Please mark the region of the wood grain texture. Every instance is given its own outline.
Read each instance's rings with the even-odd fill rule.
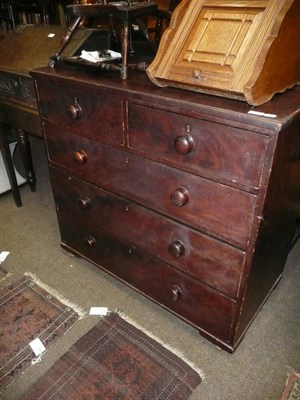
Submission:
[[[268,103],[258,108],[261,112],[277,114],[273,119],[248,114],[249,108],[245,102],[171,88],[160,88],[152,84],[145,74],[132,73],[126,82],[111,73],[99,77],[98,73],[61,67],[56,69],[44,68],[33,72],[37,87],[55,201],[63,248],[86,259],[194,326],[202,335],[232,353],[236,349],[256,315],[281,277],[299,217],[300,192],[299,188],[300,152],[299,132],[300,122],[300,87],[276,96]],[[78,119],[67,114],[65,106],[76,96],[83,112]]]
[[[221,96],[237,98],[244,100],[253,105],[259,105],[268,101],[277,92],[281,92],[295,85],[300,82],[299,54],[300,43],[299,2],[291,0],[281,0],[276,2],[266,1],[241,1],[237,2],[205,0],[200,1],[192,0],[183,2],[175,11],[169,28],[164,34],[156,57],[147,70],[148,76],[155,84],[163,86],[169,85],[190,90],[217,94]]]

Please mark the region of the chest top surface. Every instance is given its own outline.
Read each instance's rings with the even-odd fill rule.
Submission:
[[[102,73],[94,69],[86,70],[67,67],[60,65],[55,68],[45,67],[33,70],[29,73],[38,80],[45,80],[50,84],[54,83],[58,85],[67,86],[86,91],[93,94],[105,95],[109,98],[114,98],[144,104],[150,107],[163,109],[176,113],[204,119],[215,120],[229,125],[233,124],[248,129],[268,134],[272,131],[278,132],[300,115],[300,87],[298,86],[281,94],[276,94],[270,102],[258,107],[251,107],[244,101],[220,97],[215,95],[196,93],[175,88],[160,88],[154,85],[143,72],[130,71],[128,79],[123,81],[116,73]]]

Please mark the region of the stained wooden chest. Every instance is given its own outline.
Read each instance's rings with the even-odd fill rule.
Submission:
[[[299,181],[300,163],[300,87],[276,97],[271,101],[258,109],[260,116],[248,114],[250,108],[243,102],[169,88],[162,89],[154,86],[144,74],[134,73],[124,82],[115,76],[61,68],[53,69],[45,68],[32,72],[36,83],[48,154],[51,178],[63,248],[90,261],[194,326],[202,335],[230,352],[235,350],[262,305],[281,277],[297,222],[300,199]]]

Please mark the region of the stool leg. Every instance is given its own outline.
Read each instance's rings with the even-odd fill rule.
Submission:
[[[22,159],[24,166],[27,179],[28,182],[31,190],[33,193],[36,189],[36,178],[35,173],[33,167],[32,157],[30,144],[28,138],[28,136],[26,132],[19,128],[16,128],[17,139]]]
[[[123,21],[122,34],[122,63],[121,78],[125,80],[127,79],[128,73],[128,59],[129,39],[129,22],[126,20]]]
[[[152,48],[155,53],[156,53],[157,49],[157,46],[154,40],[153,41],[148,30],[142,18],[136,18],[136,22],[139,27],[144,35],[146,39]]]
[[[0,148],[2,152],[4,162],[7,173],[11,187],[16,206],[21,208],[22,204],[19,188],[16,177],[13,162],[8,139],[6,130],[2,124],[0,127]]]

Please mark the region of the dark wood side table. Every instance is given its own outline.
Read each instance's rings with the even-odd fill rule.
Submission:
[[[22,206],[22,202],[21,198],[14,168],[13,160],[11,155],[7,131],[10,126],[2,124],[0,126],[0,150],[3,157],[4,164],[6,169],[15,202],[18,207]]]
[[[17,137],[27,179],[32,191],[36,189],[36,178],[33,165],[28,134],[43,137],[38,110],[36,95],[32,79],[29,74],[29,70],[47,65],[50,55],[54,53],[67,31],[66,27],[55,26],[33,25],[20,25],[0,42],[0,127],[1,149],[17,207],[22,205],[20,195],[8,146],[7,128],[12,129]],[[68,44],[64,52],[66,56],[73,55],[77,50],[87,39],[91,40],[96,30],[88,29],[79,29],[74,36],[72,42]]]
[[[5,73],[0,71],[0,146],[15,201],[17,206],[21,206],[22,203],[11,157],[7,132],[9,128],[15,133],[23,162],[27,180],[30,186],[31,191],[35,191],[36,187],[36,178],[33,166],[31,151],[27,131],[38,136],[42,137],[42,133],[39,118],[38,112],[35,105],[36,101],[31,79],[23,77],[12,77],[10,73]],[[14,101],[1,96],[4,91],[9,91],[11,95],[14,93],[24,101]]]

